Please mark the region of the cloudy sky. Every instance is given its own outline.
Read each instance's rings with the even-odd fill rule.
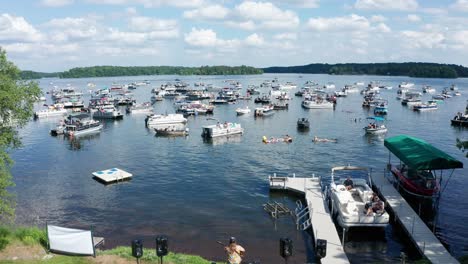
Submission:
[[[224,1],[204,0],[34,0],[3,1],[0,10],[0,46],[6,50],[10,59],[23,69],[42,71],[60,71],[79,66],[106,65],[178,65],[189,66],[212,65],[250,65],[260,67],[278,65],[301,65],[316,62],[336,63],[341,62],[389,62],[418,61],[463,64],[468,67],[468,0],[266,0]]]

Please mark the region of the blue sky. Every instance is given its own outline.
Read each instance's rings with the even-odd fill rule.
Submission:
[[[0,46],[7,51],[8,57],[21,68],[39,71],[60,71],[79,66],[108,65],[178,65],[189,66],[212,65],[250,65],[260,67],[279,65],[301,65],[310,63],[391,62],[417,61],[462,64],[468,67],[468,0],[442,0],[438,1],[406,0],[257,0],[234,1],[194,0],[44,0],[35,1],[19,0],[5,2],[0,9]]]

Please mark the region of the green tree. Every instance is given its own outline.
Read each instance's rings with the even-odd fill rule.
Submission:
[[[18,133],[18,129],[24,126],[33,115],[33,104],[42,93],[36,82],[21,80],[20,71],[13,63],[7,60],[6,53],[0,46],[0,222],[12,221],[14,217],[15,207],[14,196],[7,189],[14,185],[10,171],[13,162],[10,158],[9,151],[22,145]]]

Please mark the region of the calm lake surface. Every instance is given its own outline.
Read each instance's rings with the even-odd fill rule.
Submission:
[[[96,235],[105,236],[107,248],[117,245],[129,245],[132,239],[143,238],[145,247],[154,248],[154,236],[161,234],[168,235],[170,250],[201,255],[214,260],[225,260],[223,249],[216,241],[226,242],[230,236],[235,236],[247,251],[246,261],[259,260],[263,263],[283,263],[278,250],[280,237],[290,237],[294,244],[294,256],[288,263],[314,262],[310,236],[306,232],[296,231],[293,218],[283,217],[274,222],[261,206],[268,201],[284,202],[293,210],[295,201],[301,197],[283,193],[269,193],[268,174],[286,175],[294,173],[299,176],[329,175],[332,166],[350,165],[371,167],[375,176],[382,174],[388,159],[388,152],[383,144],[383,138],[403,134],[422,138],[465,163],[465,169],[456,169],[441,199],[436,232],[455,256],[468,254],[468,193],[466,189],[468,160],[455,145],[456,138],[468,140],[468,130],[450,126],[450,120],[458,111],[464,111],[468,97],[468,79],[419,79],[404,77],[309,75],[285,74],[266,74],[253,76],[155,76],[79,79],[41,79],[40,84],[44,91],[52,90],[50,82],[63,88],[67,83],[86,93],[86,84],[93,81],[100,88],[108,87],[114,82],[125,84],[140,80],[149,80],[151,85],[139,87],[134,93],[138,103],[149,101],[151,89],[178,78],[192,85],[199,81],[223,87],[225,79],[235,79],[242,83],[245,90],[249,84],[258,85],[277,76],[281,83],[292,81],[300,87],[309,79],[322,84],[333,81],[340,90],[345,84],[363,81],[366,85],[371,81],[379,81],[383,84],[393,86],[393,90],[382,90],[380,96],[389,100],[388,133],[380,137],[365,136],[362,128],[368,124],[364,119],[373,113],[361,107],[362,94],[352,94],[345,98],[339,98],[335,110],[308,110],[301,107],[301,100],[292,90],[289,111],[278,111],[271,117],[254,119],[253,114],[236,117],[235,108],[242,106],[256,107],[253,100],[231,105],[218,105],[212,117],[221,121],[240,122],[246,131],[242,137],[222,138],[207,142],[201,138],[201,126],[216,123],[205,116],[188,117],[190,136],[177,138],[158,137],[144,126],[145,115],[127,115],[120,121],[106,121],[100,134],[73,139],[49,136],[49,132],[60,119],[54,118],[32,121],[21,131],[24,147],[11,153],[15,162],[13,170],[17,200],[17,223],[44,226],[46,222],[73,227],[93,227]],[[399,261],[401,250],[413,256],[415,249],[401,230],[392,224],[380,232],[358,230],[349,234],[345,248],[352,263]],[[414,112],[396,100],[397,86],[402,81],[413,82],[419,91],[422,85],[431,85],[439,91],[453,83],[457,85],[463,95],[447,99],[436,111],[421,113]],[[135,175],[131,181],[105,186],[93,179],[90,173],[114,167],[123,169]],[[262,144],[262,136],[279,137],[286,134],[292,135],[293,143]],[[174,113],[173,102],[167,99],[154,105],[155,113]],[[308,117],[312,128],[307,133],[297,131],[296,122],[299,117]],[[338,143],[313,144],[313,135],[338,139]],[[423,99],[430,100],[430,95],[424,95]]]

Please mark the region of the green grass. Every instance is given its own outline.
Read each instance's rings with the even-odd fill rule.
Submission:
[[[213,262],[202,258],[199,256],[190,255],[173,253],[174,252],[169,252],[169,254],[164,257],[164,262],[176,264],[210,264]],[[122,257],[128,259],[134,259],[131,253],[131,247],[126,247],[121,246],[113,249],[98,252],[98,255],[114,255]],[[150,249],[151,248],[144,248],[143,252],[143,256],[141,260],[158,263],[159,257],[157,256],[154,248]]]
[[[16,228],[4,226],[0,226],[0,250],[2,250],[9,244],[14,241],[19,241],[26,245],[33,245],[38,244],[46,248],[47,242],[47,236],[45,230],[34,227],[16,227]]]
[[[30,264],[37,263],[56,264],[91,264],[92,262],[87,258],[80,257],[66,256],[61,256],[57,255],[47,260],[0,260],[0,264]]]

